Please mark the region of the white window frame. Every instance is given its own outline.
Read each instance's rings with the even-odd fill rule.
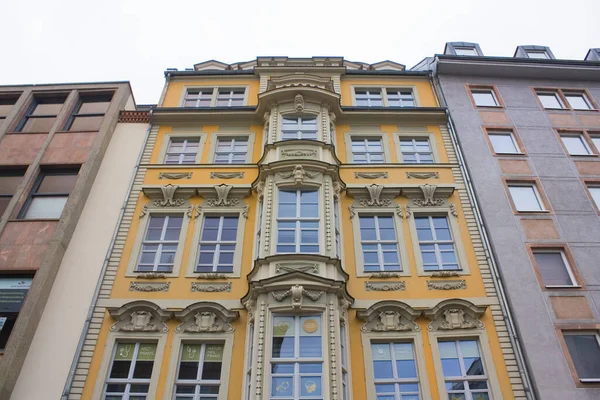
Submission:
[[[232,85],[221,85],[217,86],[211,85],[198,85],[184,86],[181,95],[179,102],[179,107],[185,107],[185,103],[189,89],[190,90],[212,91],[210,103],[210,106],[206,107],[196,107],[201,109],[206,108],[210,108],[217,107],[217,98],[219,90],[225,90],[227,89],[232,90],[236,89],[240,90],[244,89],[244,98],[242,106],[247,106],[248,104],[249,85],[239,84],[241,85],[230,84]],[[221,107],[227,107],[225,106],[218,106]]]
[[[252,162],[252,156],[254,149],[255,138],[256,136],[255,132],[251,132],[249,127],[242,129],[238,127],[226,127],[220,126],[219,131],[211,134],[208,140],[209,154],[209,162],[213,163],[216,167],[232,165],[236,165],[238,164],[215,163],[216,155],[217,143],[220,139],[245,138],[247,139],[247,152],[244,164],[248,164]]]
[[[203,219],[200,238],[198,246],[199,248],[198,252],[200,255],[200,249],[204,246],[215,246],[215,250],[212,254],[213,258],[211,271],[197,271],[198,266],[196,262],[194,273],[233,273],[235,262],[235,255],[238,244],[237,239],[229,241],[223,240],[222,236],[223,232],[224,224],[226,218],[236,218],[236,237],[239,226],[239,213],[237,214],[216,214],[212,215],[208,214],[203,214]],[[227,271],[227,272],[218,270],[218,261],[222,253],[221,246],[233,246],[231,272]],[[217,234],[217,239],[214,241],[203,241],[202,238],[206,225],[207,218],[214,219],[218,219]],[[229,251],[223,251],[223,253],[229,253]]]
[[[590,138],[598,153],[600,153],[600,134],[596,132],[591,132],[590,134]]]
[[[371,130],[365,127],[355,126],[357,127],[350,127],[350,132],[344,132],[344,139],[346,151],[346,163],[353,163],[352,140],[354,138],[363,139],[380,138],[383,148],[384,163],[377,163],[377,165],[382,165],[388,163],[394,162],[391,158],[388,140],[388,134],[376,129]],[[367,164],[356,164],[358,166],[369,165]]]
[[[565,343],[566,350],[573,366],[574,371],[577,375],[578,380],[582,383],[600,383],[600,376],[597,378],[579,378],[579,374],[578,374],[576,365],[570,352],[566,344],[565,336],[586,336],[591,335],[595,336],[600,348],[600,332],[596,330],[580,330],[582,331],[574,330],[562,330],[563,339]]]
[[[433,162],[431,164],[423,163],[411,163],[405,165],[412,167],[425,166],[423,167],[433,166],[436,164],[441,162],[441,159],[437,149],[437,145],[435,136],[433,133],[425,131],[419,131],[413,129],[409,130],[401,130],[400,132],[394,133],[393,137],[396,149],[397,158],[399,163],[404,163],[404,160],[400,142],[402,140],[414,139],[423,140],[427,139],[432,153]]]
[[[484,369],[487,374],[488,390],[490,393],[490,399],[502,399],[502,392],[499,384],[493,356],[490,347],[490,343],[485,329],[479,329],[475,331],[471,329],[456,329],[449,331],[438,330],[428,332],[430,346],[434,362],[434,367],[438,385],[438,390],[441,398],[449,398],[446,389],[438,341],[466,340],[477,340]]]
[[[540,90],[536,90],[535,92],[539,102],[543,109],[554,110],[563,109],[567,109],[567,108],[562,99],[558,91]],[[561,107],[546,107],[539,95],[544,96],[554,96],[560,106]]]
[[[175,129],[174,127],[173,131],[164,134],[157,162],[162,164],[166,168],[180,168],[194,165],[192,164],[165,164],[166,157],[169,145],[172,139],[192,139],[200,138],[199,142],[198,151],[196,155],[195,164],[200,164],[202,160],[202,155],[206,140],[206,133],[201,132],[201,128],[197,130],[185,129]]]
[[[522,212],[528,213],[535,212],[548,212],[540,194],[537,188],[537,183],[527,183],[511,182],[507,182],[508,191],[512,202],[516,211],[521,213]],[[513,193],[512,195],[511,187],[528,187],[532,188],[536,199],[540,207],[540,210],[521,210],[518,206],[514,200]]]
[[[594,155],[583,133],[574,133],[561,132],[559,135],[565,149],[568,155],[575,156],[587,156]],[[564,138],[578,138],[587,152],[583,154],[571,153],[566,143],[565,142]]]
[[[167,335],[163,333],[150,333],[138,332],[125,334],[121,332],[110,332],[107,337],[105,348],[98,347],[96,351],[103,351],[99,372],[95,382],[92,396],[92,400],[102,400],[105,386],[110,373],[113,357],[116,350],[117,342],[122,343],[126,342],[133,343],[138,342],[157,343],[157,345],[147,398],[149,399],[156,398],[156,393],[165,349],[167,340]]]
[[[514,135],[513,131],[509,130],[488,130],[487,133],[493,150],[495,154],[510,155],[516,155],[523,154],[519,145]],[[499,151],[495,148],[494,143],[492,140],[492,136],[508,136],[510,139],[515,149],[515,152],[507,152]]]
[[[198,153],[200,153],[200,144],[201,138],[197,137],[196,138],[192,137],[180,137],[182,138],[174,137],[170,137],[167,145],[167,149],[165,153],[164,163],[170,165],[194,165],[195,161],[198,157]],[[167,163],[167,156],[171,155],[170,151],[171,144],[175,141],[183,141],[184,152],[179,153],[177,154],[179,159],[177,163]],[[186,155],[185,150],[188,146],[188,142],[193,140],[198,142],[198,148],[194,156],[194,162],[188,163],[183,162],[184,155]]]
[[[446,216],[454,242],[454,248],[459,268],[458,270],[450,270],[460,275],[470,275],[470,269],[459,226],[457,222],[457,218],[452,215],[452,210],[447,206],[436,207],[433,211],[430,207],[411,207],[409,218],[409,226],[412,239],[413,249],[415,256],[415,262],[419,276],[431,276],[432,274],[442,270],[435,270],[425,271],[418,238],[415,220],[415,216]]]
[[[357,107],[378,107],[395,108],[416,107],[420,107],[420,102],[417,89],[415,85],[397,86],[374,86],[352,85],[351,84],[352,106]],[[356,91],[381,91],[382,106],[371,106],[370,104],[367,106],[359,106],[356,97]],[[412,92],[412,100],[414,105],[410,106],[396,106],[390,105],[388,90],[393,92],[408,91]]]
[[[435,158],[433,154],[433,149],[430,142],[428,138],[413,138],[399,137],[400,153],[400,157],[403,161],[403,163],[408,164],[435,164]],[[411,141],[412,146],[413,150],[411,153],[415,156],[417,162],[408,162],[404,160],[405,156],[404,152],[402,150],[402,141]],[[421,141],[426,140],[428,144],[429,148],[429,152],[421,152],[417,150],[416,143],[417,140]],[[432,163],[422,162],[421,158],[421,154],[430,154],[432,159]]]
[[[563,91],[563,97],[564,95],[566,101],[571,109],[579,111],[594,110],[595,108],[593,104],[590,100],[585,92],[581,92]],[[569,96],[574,97],[578,96],[582,98],[584,103],[587,105],[587,108],[577,108],[573,107],[573,106],[569,100]]]
[[[354,88],[354,94],[355,106],[359,106],[357,97],[358,97],[357,91],[364,91],[367,103],[367,107],[380,107],[384,106],[384,92],[383,88]],[[370,103],[375,100],[382,103],[380,106],[375,105],[375,106]],[[364,105],[359,107],[365,107]]]
[[[206,216],[214,217],[215,216],[230,216],[237,215],[238,221],[237,233],[233,264],[233,272],[224,274],[231,277],[240,277],[243,252],[243,248],[245,229],[247,228],[246,219],[243,215],[245,203],[241,203],[239,206],[229,207],[226,210],[205,208],[203,206],[201,212],[194,220],[192,241],[186,273],[186,277],[195,277],[208,272],[196,272],[196,267],[199,255],[200,240]]]
[[[255,345],[254,346],[255,329],[254,322],[247,324],[246,335],[246,356],[244,361],[245,369],[244,367],[245,383],[242,398],[248,400],[252,400],[252,396],[253,390],[252,391],[253,383],[252,377],[253,371],[253,362],[255,359],[254,351]]]
[[[543,285],[547,288],[576,288],[581,287],[578,282],[574,274],[571,266],[565,254],[564,250],[560,249],[555,249],[535,248],[535,247],[531,250],[534,257],[535,262],[540,274],[540,277]],[[559,253],[562,259],[564,266],[571,281],[571,285],[546,285],[544,282],[543,277],[541,272],[541,268],[535,256],[536,253]]]
[[[140,256],[136,264],[136,273],[146,273],[150,272],[159,273],[170,273],[174,268],[170,271],[160,271],[157,269],[160,264],[160,259],[164,253],[163,248],[165,245],[170,246],[176,245],[174,256],[174,261],[180,244],[179,239],[175,240],[166,240],[165,237],[169,224],[172,218],[181,218],[180,238],[181,236],[181,230],[183,227],[183,220],[186,218],[185,215],[178,214],[172,215],[173,214],[158,215],[154,214],[149,216],[149,220],[142,242],[142,248],[140,251]],[[140,266],[144,251],[144,245],[153,246],[157,246],[157,249],[154,258],[151,271],[145,271],[137,270]],[[150,221],[154,218],[165,218],[161,228],[161,237],[157,240],[150,240],[146,237],[148,233]]]
[[[491,88],[485,88],[471,87],[469,88],[471,96],[476,107],[501,107],[499,100],[496,95],[495,90]],[[477,104],[477,101],[474,95],[475,92],[484,93],[482,92],[487,92],[491,95],[495,105],[481,105]]]
[[[278,187],[276,203],[277,207],[275,211],[275,227],[274,231],[275,237],[275,254],[321,254],[323,250],[321,237],[323,231],[321,221],[324,215],[322,208],[322,200],[321,195],[322,191],[318,188],[308,187],[296,188]],[[296,207],[296,217],[279,217],[280,193],[282,191],[296,192],[296,197],[303,191],[317,193],[318,207],[319,214],[317,217],[309,218],[300,216],[301,206],[302,204],[299,197],[297,198]],[[294,242],[295,252],[291,253],[281,253],[276,249],[279,245],[278,239],[279,227],[279,221],[288,222],[295,222],[295,244]],[[301,252],[300,248],[303,244],[301,240],[301,235],[302,231],[301,226],[301,222],[317,222],[318,224],[317,232],[318,242],[316,243],[309,243],[306,245],[314,246],[315,244],[319,248],[317,252],[311,253]],[[291,246],[291,244],[284,244],[284,246]]]
[[[346,323],[341,322],[339,325],[340,351],[340,361],[339,363],[341,372],[340,377],[342,400],[352,400],[352,390],[351,383],[352,385],[350,364],[349,339]]]
[[[229,88],[223,87],[219,87],[216,92],[216,107],[239,107],[245,105],[245,100],[246,92],[245,88],[233,87]],[[236,98],[234,92],[238,92],[243,91],[241,98],[242,104],[236,105],[232,105],[232,103]],[[221,92],[225,93],[223,101],[225,98],[228,103],[226,106],[220,105],[218,103],[221,96]]]
[[[164,400],[171,400],[174,393],[181,351],[181,347],[186,344],[224,344],[221,378],[218,400],[228,400],[229,379],[229,372],[231,368],[232,360],[232,351],[234,339],[233,333],[225,332],[223,333],[177,333],[173,336],[167,376],[164,394]],[[147,397],[150,399],[155,397]]]
[[[275,363],[288,364],[294,365],[294,381],[298,382],[295,392],[294,397],[278,397],[285,399],[300,399],[300,393],[296,392],[300,385],[299,384],[301,375],[299,369],[299,364],[316,364],[320,363],[322,365],[321,382],[322,398],[327,400],[329,391],[328,368],[327,360],[329,353],[329,349],[326,342],[327,338],[328,326],[325,310],[321,311],[314,310],[303,314],[291,313],[283,311],[271,312],[269,319],[269,328],[267,338],[268,345],[265,363],[268,367],[267,377],[265,386],[266,398],[270,400],[279,398],[271,394],[273,376],[271,369],[271,365]],[[292,358],[273,358],[272,354],[274,338],[273,331],[273,322],[275,317],[285,317],[294,318],[295,336],[294,351],[295,356]],[[321,358],[300,358],[300,317],[313,317],[317,317],[320,319],[321,337]],[[316,373],[312,373],[311,375],[316,375]]]
[[[381,213],[371,214],[364,212],[356,216],[359,221],[360,238],[361,244],[361,253],[363,254],[366,252],[364,248],[365,245],[374,245],[377,247],[378,269],[377,271],[364,271],[364,259],[363,262],[363,273],[386,272],[394,272],[399,273],[403,268],[401,261],[399,244],[394,219],[394,214],[383,214]],[[399,263],[400,270],[390,270],[385,268],[383,245],[395,245],[395,248]],[[390,218],[394,227],[395,241],[385,240],[381,239],[380,220],[383,217]],[[375,226],[375,232],[377,237],[373,240],[365,240],[362,236],[362,227],[360,223],[361,218],[372,218]]]
[[[319,115],[309,113],[299,114],[292,113],[281,114],[281,118],[279,130],[279,137],[281,141],[292,140],[308,140],[319,141],[321,137],[320,126],[320,120]],[[296,132],[296,138],[284,138],[283,128],[284,120],[292,120],[295,119],[298,130]],[[315,138],[311,138],[303,137],[305,131],[301,130],[304,125],[304,120],[315,120],[315,125],[316,129],[315,134]]]
[[[441,271],[457,271],[454,269],[443,269],[442,252],[439,247],[441,245],[452,245],[455,258],[456,258],[459,269],[460,269],[460,264],[458,261],[458,256],[454,237],[448,216],[434,215],[417,215],[413,218],[427,218],[429,225],[429,229],[432,235],[432,240],[422,241],[417,236],[416,239],[420,247],[421,244],[434,246],[434,252],[438,269],[428,270],[426,272]],[[445,218],[447,223],[451,238],[450,240],[441,240],[436,237],[436,230],[434,225],[433,218]],[[425,266],[422,259],[424,270],[425,272]],[[421,258],[423,255],[420,249]],[[417,234],[418,236],[418,229]]]
[[[369,164],[373,163],[382,164],[386,163],[385,152],[383,141],[383,137],[378,138],[374,136],[369,137],[369,136],[362,137],[360,136],[352,136],[351,139],[352,158],[352,162],[356,164]],[[373,152],[373,154],[381,154],[382,160],[381,162],[373,161],[371,159],[371,152],[369,151],[368,144],[369,141],[379,141],[381,148],[381,152]],[[363,141],[364,151],[359,152],[367,157],[365,162],[358,162],[355,160],[354,146],[353,146],[355,142]]]
[[[408,250],[406,246],[407,240],[404,234],[403,225],[403,219],[397,213],[398,211],[394,205],[387,207],[377,207],[377,210],[374,212],[373,208],[361,206],[359,203],[354,203],[353,208],[356,215],[352,219],[352,224],[354,244],[354,250],[356,270],[357,277],[368,277],[377,271],[364,271],[364,263],[362,249],[362,241],[360,227],[360,215],[377,216],[384,215],[393,217],[395,231],[401,269],[401,271],[392,271],[400,276],[410,276],[410,271],[408,255]]]
[[[126,275],[126,277],[134,277],[148,272],[136,272],[137,265],[142,253],[142,246],[148,227],[151,216],[177,215],[181,214],[183,220],[181,229],[172,272],[159,272],[168,277],[175,277],[179,276],[179,272],[182,262],[184,247],[190,218],[186,214],[188,210],[188,204],[180,207],[174,207],[171,209],[150,209],[146,214],[141,217],[141,221],[136,234],[133,249],[131,253]]]
[[[367,400],[376,400],[375,381],[374,377],[373,358],[371,344],[379,342],[384,343],[396,342],[399,343],[412,343],[415,360],[420,392],[420,400],[431,399],[430,387],[429,385],[424,352],[425,347],[421,336],[421,332],[414,331],[390,332],[361,332],[362,345],[364,352]]]

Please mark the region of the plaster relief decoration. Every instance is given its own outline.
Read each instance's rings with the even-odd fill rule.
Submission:
[[[294,107],[296,112],[301,113],[303,112],[305,107],[304,100],[302,95],[298,93],[295,97],[294,102]]]
[[[311,292],[305,289],[300,285],[293,285],[289,290],[282,292],[272,292],[272,296],[276,301],[280,302],[287,298],[291,296],[292,308],[297,309],[301,309],[302,307],[303,299],[304,295],[313,301],[318,301],[325,292],[321,291],[317,292]]]
[[[318,175],[318,173],[311,173],[305,170],[302,165],[296,165],[292,172],[286,173],[280,173],[280,177],[284,179],[288,179],[293,178],[296,184],[303,184],[306,178],[315,179]]]
[[[364,207],[372,207],[377,206],[382,207],[391,205],[391,199],[387,198],[380,198],[382,192],[385,186],[381,185],[373,184],[366,187],[370,197],[369,199],[363,199],[359,200],[359,204]]]
[[[206,204],[211,207],[228,206],[233,206],[237,205],[241,200],[237,198],[228,199],[229,193],[233,186],[224,184],[221,184],[214,187],[217,195],[217,199],[210,199],[206,200]]]
[[[199,283],[195,282],[191,284],[191,291],[194,292],[231,292],[231,282],[223,283]]]
[[[148,272],[146,273],[142,273],[136,274],[136,277],[140,279],[165,279],[167,278],[166,274],[153,272]]]
[[[406,172],[406,177],[409,179],[439,179],[439,173],[437,172]]]
[[[348,322],[348,314],[347,312],[349,308],[352,303],[347,299],[343,297],[339,297],[338,300],[340,316],[340,320],[343,324]]]
[[[434,271],[433,273],[432,271],[431,277],[441,278],[452,277],[456,277],[460,275],[459,272],[455,271]]]
[[[433,185],[426,184],[419,186],[423,194],[423,198],[417,198],[413,199],[413,205],[421,207],[438,206],[442,206],[444,203],[444,199],[440,198],[434,198],[434,196],[437,186]]]
[[[255,300],[251,299],[249,299],[249,300],[243,303],[243,305],[247,312],[247,320],[249,324],[250,324],[254,323],[255,319],[256,304]]]
[[[179,333],[183,332],[198,333],[231,332],[234,330],[230,322],[238,318],[240,314],[236,311],[231,311],[216,303],[210,302],[200,302],[191,305],[179,312],[174,313],[175,317],[181,321],[181,324],[174,330]]]
[[[141,211],[140,218],[144,217],[148,212],[150,208],[172,208],[185,206],[189,197],[195,193],[195,189],[190,187],[183,187],[176,185],[169,184],[157,187],[155,186],[143,187],[142,190],[146,196],[152,199],[151,203],[143,206]]]
[[[146,292],[167,292],[170,286],[170,282],[131,282],[129,287],[129,291]]]
[[[455,290],[466,289],[466,280],[454,280],[452,281],[427,281],[427,286],[429,290]]]
[[[413,309],[406,304],[398,301],[390,300],[378,302],[366,310],[357,311],[357,317],[366,322],[361,329],[362,332],[385,332],[418,331],[421,330],[414,321],[422,312]]]
[[[298,271],[303,272],[314,274],[318,274],[319,272],[318,264],[276,264],[275,273],[278,274]]]
[[[160,172],[158,176],[158,179],[171,179],[175,180],[182,179],[191,179],[192,177],[192,172],[177,173],[175,172]]]
[[[228,277],[229,276],[223,273],[200,273],[195,277],[198,279],[216,280],[223,279],[227,279]]]
[[[368,291],[404,291],[406,288],[404,280],[399,282],[390,283],[384,282],[365,282],[365,289]]]
[[[172,313],[162,309],[157,305],[148,301],[135,301],[126,304],[118,308],[110,307],[108,309],[110,315],[117,320],[110,328],[111,331],[124,332],[167,332],[169,327],[163,322],[172,317]]]
[[[382,271],[380,272],[375,272],[370,274],[369,277],[371,279],[385,279],[396,278],[400,277],[399,273],[395,272],[386,271]]]
[[[358,178],[367,179],[379,179],[377,178],[387,179],[388,177],[388,172],[355,172],[354,174],[355,178],[360,179]]]
[[[478,306],[464,299],[450,299],[441,302],[433,308],[424,312],[424,316],[432,321],[428,325],[428,331],[445,330],[468,329],[483,329],[484,324],[478,319],[484,314],[486,307]]]
[[[281,152],[281,156],[284,157],[316,157],[317,155],[317,150],[313,149],[294,149],[292,150],[282,150]]]
[[[213,179],[227,179],[244,178],[244,172],[211,172],[210,174],[210,178]]]

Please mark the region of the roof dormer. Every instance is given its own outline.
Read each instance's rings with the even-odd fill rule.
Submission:
[[[548,46],[527,45],[522,46],[518,46],[513,57],[516,58],[544,59],[556,59],[556,58]]]
[[[444,54],[446,55],[469,56],[484,56],[478,43],[464,42],[447,42],[445,47]]]
[[[585,58],[585,61],[600,61],[600,48],[590,48]]]

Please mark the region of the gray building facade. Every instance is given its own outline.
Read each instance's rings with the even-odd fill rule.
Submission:
[[[600,64],[599,49],[590,49],[584,60],[560,60],[545,46],[519,46],[513,57],[485,57],[477,43],[447,43],[444,53],[424,60],[412,69],[431,69],[440,100],[450,112],[454,133],[471,178],[492,250],[517,328],[517,333],[534,387],[533,395],[540,399],[600,399]]]

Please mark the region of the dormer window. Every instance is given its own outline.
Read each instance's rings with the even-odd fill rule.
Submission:
[[[527,50],[526,53],[528,58],[537,59],[550,59],[550,57],[546,51],[539,51]]]
[[[185,95],[183,103],[183,107],[194,107],[198,108],[211,107],[229,107],[244,106],[246,97],[246,88],[214,87],[210,87],[208,88],[188,88]]]
[[[318,130],[317,125],[317,117],[301,116],[288,116],[282,118],[282,132],[281,136],[282,140],[301,139],[317,140],[317,134]]]
[[[456,55],[465,56],[476,56],[478,55],[476,49],[473,47],[456,47],[454,48]]]

